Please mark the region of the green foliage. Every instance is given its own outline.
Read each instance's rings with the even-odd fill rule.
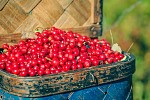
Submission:
[[[150,0],[103,0],[103,11],[104,16],[103,23],[103,36],[111,42],[109,31],[111,28],[112,34],[113,32],[114,41],[118,43],[122,48],[125,51],[127,51],[131,44],[134,43],[133,47],[131,48],[129,52],[133,54],[136,58],[136,71],[133,76],[133,88],[134,100],[150,100],[150,74],[150,58],[149,60],[150,54],[150,40],[149,42],[150,33],[149,28],[150,30],[150,10],[149,12],[150,6]]]

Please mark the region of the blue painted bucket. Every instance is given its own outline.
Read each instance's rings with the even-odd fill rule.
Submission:
[[[133,99],[132,88],[132,76],[129,76],[129,77],[122,79],[118,81],[113,82],[104,84],[101,85],[88,88],[76,91],[64,93],[62,94],[58,94],[49,96],[41,97],[37,97],[31,98],[21,97],[10,94],[6,92],[4,91],[6,90],[0,89],[0,100],[131,100]]]

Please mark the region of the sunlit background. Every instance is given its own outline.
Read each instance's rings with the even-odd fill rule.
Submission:
[[[112,31],[114,42],[119,44],[124,51],[128,51],[133,54],[136,58],[136,71],[133,75],[133,90],[134,100],[150,100],[150,0],[103,0],[103,36],[102,36],[111,42],[110,30]],[[129,49],[132,44],[134,45]]]

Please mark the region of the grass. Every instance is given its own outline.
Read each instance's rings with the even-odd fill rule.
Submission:
[[[149,42],[150,33],[149,28],[150,30],[150,10],[149,12],[150,6],[150,1],[148,0],[103,0],[103,12],[104,16],[103,23],[103,35],[102,37],[106,38],[111,44],[111,37],[109,31],[111,30],[113,34],[114,39],[114,43],[118,43],[124,51],[127,51],[131,44],[134,43],[133,47],[131,48],[129,52],[133,54],[136,58],[136,71],[133,75],[133,88],[134,100],[150,100],[150,92],[149,94],[150,86],[150,58],[149,60],[150,54],[150,40]]]

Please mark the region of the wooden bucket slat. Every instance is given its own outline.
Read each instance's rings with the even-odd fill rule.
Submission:
[[[13,33],[18,26],[23,22],[21,21],[24,21],[27,16],[23,10],[18,6],[16,8],[16,3],[12,0],[10,0],[2,11],[0,11],[0,23],[1,27],[3,27],[7,32],[8,33]]]
[[[71,30],[74,32],[77,32],[81,34],[82,35],[93,37],[98,37],[99,34],[101,29],[99,25],[92,24],[94,25],[86,26],[79,27],[71,28],[64,28],[64,30],[72,31]]]
[[[0,11],[3,9],[9,0],[0,0]]]
[[[17,34],[1,34],[0,37],[0,44],[7,43],[10,45],[13,45],[19,42],[21,38],[22,34],[15,33]]]
[[[63,8],[64,10],[68,8],[67,7],[75,0],[56,0],[58,3],[59,1],[59,3]]]
[[[69,28],[69,26],[74,27],[80,26],[79,25],[79,24],[68,12],[64,12],[59,19],[55,22],[54,26],[56,27],[63,28]]]
[[[32,13],[34,17],[38,19],[40,22],[41,24],[42,22],[43,26],[47,27],[51,27],[54,23],[55,25],[55,23],[63,13],[64,11],[60,4],[55,0],[56,1],[52,0],[44,0],[38,5],[37,6],[33,11]],[[46,5],[49,4],[51,5]]]
[[[79,24],[81,27],[83,25],[86,20],[88,20],[88,19],[90,15],[90,14],[91,13],[86,13],[86,9],[84,12],[84,6],[82,5],[87,5],[89,6],[87,8],[91,8],[89,3],[88,1],[88,4],[86,0],[86,4],[85,3],[84,1],[82,4],[77,3],[78,1],[79,0],[75,0],[66,10]],[[88,11],[89,12],[90,12],[90,9],[89,10],[87,9]]]
[[[0,32],[1,30],[0,34],[7,34],[6,30],[2,29],[4,28],[0,26]]]
[[[31,12],[42,0],[14,0],[16,3],[17,4],[27,13]]]
[[[33,31],[38,27],[44,27],[42,23],[40,23],[40,21],[34,17],[32,16],[28,16],[24,21],[14,32],[15,33],[19,33],[26,32]],[[30,22],[31,22],[31,23],[30,24]],[[14,36],[14,38],[15,38],[15,37]]]
[[[99,2],[101,1],[98,0],[93,0],[93,2],[91,2],[91,6],[92,4],[91,9],[91,13],[92,11],[91,16],[92,18],[91,19],[93,24],[98,24],[96,23],[100,22],[101,18],[100,20],[100,14],[103,13],[99,11],[101,11],[100,8],[102,8]],[[102,3],[103,2],[101,2],[101,3]]]

